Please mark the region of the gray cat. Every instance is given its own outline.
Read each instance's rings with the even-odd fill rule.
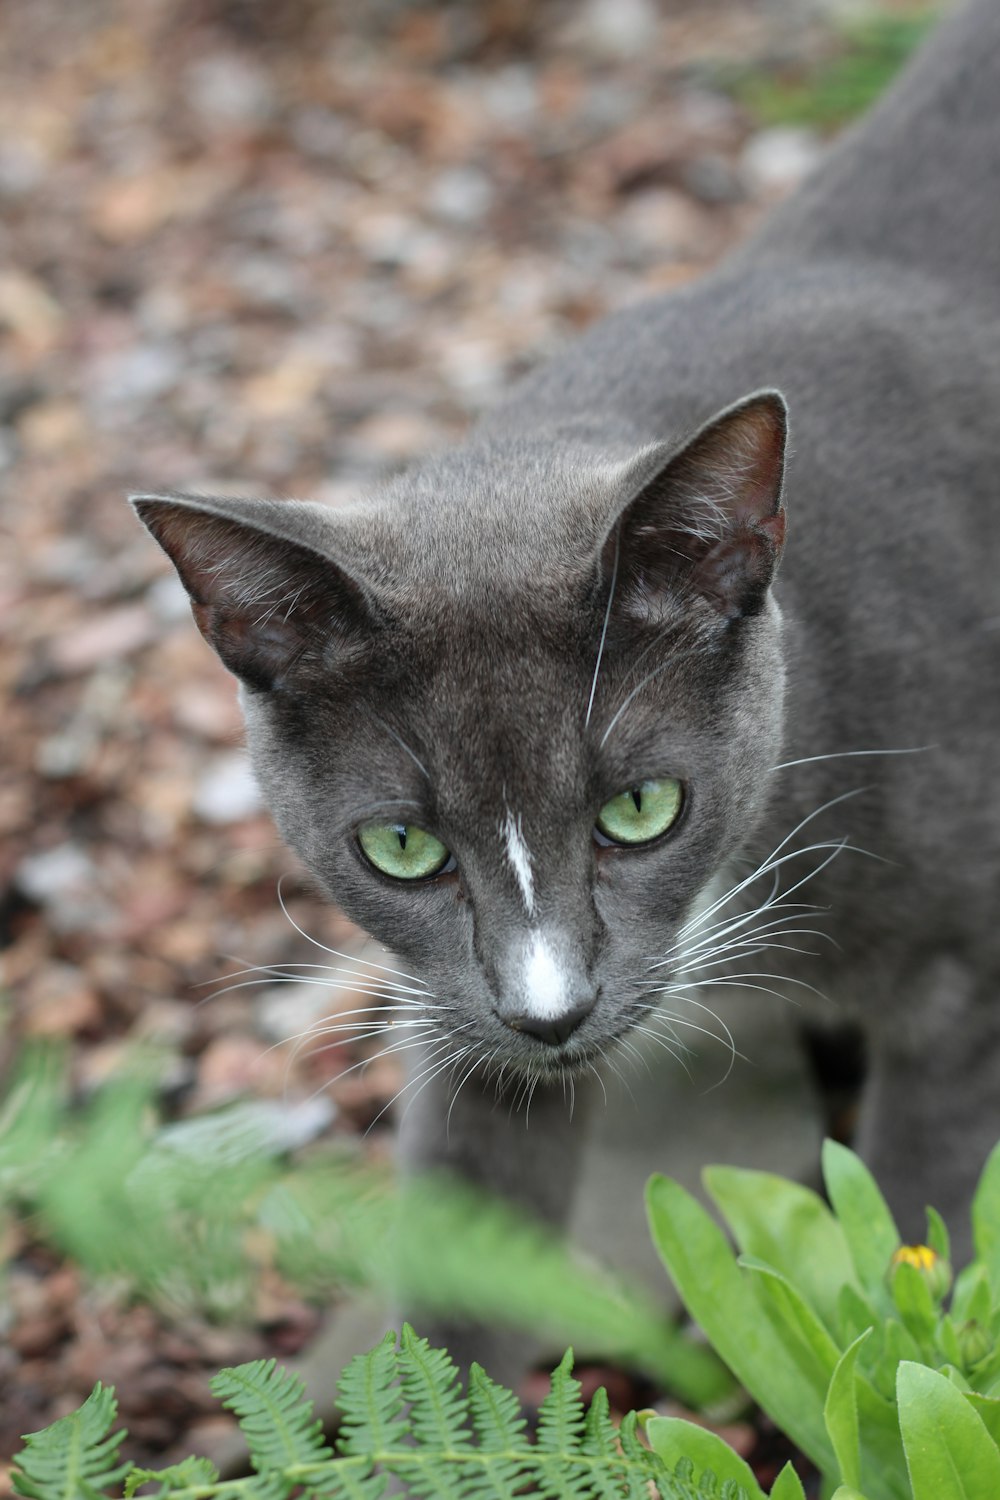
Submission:
[[[516,388],[457,448],[396,480],[365,504],[337,511],[299,502],[143,495],[135,508],[178,568],[204,636],[240,681],[252,760],[282,834],[347,913],[401,956],[394,988],[416,1078],[402,1148],[413,1166],[444,1162],[560,1222],[569,1210],[582,1131],[567,1109],[567,1079],[585,1094],[603,1060],[645,1028],[671,1043],[729,973],[788,997],[815,986],[856,1017],[865,1037],[868,1073],[857,1138],[909,1236],[921,1234],[923,1204],[933,1201],[961,1237],[975,1175],[1000,1131],[1000,99],[1000,3],[976,0],[947,21],[879,107],[748,246],[698,285],[607,319]],[[824,930],[834,941],[813,957],[804,931]]]

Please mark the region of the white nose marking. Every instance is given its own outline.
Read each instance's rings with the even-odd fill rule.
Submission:
[[[566,979],[553,951],[541,934],[535,933],[525,951],[523,974],[525,1013],[533,1017],[550,1019],[560,1015],[566,1010],[567,990]]]
[[[532,864],[532,858],[523,837],[520,814],[516,818],[508,806],[505,811],[505,816],[500,825],[500,836],[505,845],[506,857],[517,880],[527,914],[532,916],[534,909],[534,898]]]

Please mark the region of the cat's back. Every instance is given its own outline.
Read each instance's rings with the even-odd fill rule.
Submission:
[[[951,7],[920,52],[875,108],[840,139],[816,174],[767,223],[747,248],[747,259],[780,265],[823,258],[872,260],[890,267],[914,267],[962,287],[978,300],[1000,305],[1000,0],[967,0]]]

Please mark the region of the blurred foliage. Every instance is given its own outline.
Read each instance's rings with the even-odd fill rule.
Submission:
[[[280,1127],[280,1107],[272,1101],[251,1102],[171,1125],[159,1126],[155,1106],[155,1067],[141,1063],[77,1108],[69,1097],[66,1071],[58,1055],[44,1050],[23,1064],[0,1111],[0,1227],[12,1215],[93,1275],[113,1277],[174,1314],[196,1312],[219,1318],[248,1318],[257,1275],[268,1266],[316,1299],[367,1286],[423,1311],[507,1323],[591,1348],[657,1375],[686,1400],[700,1407],[727,1397],[735,1385],[714,1355],[678,1334],[645,1293],[584,1262],[552,1232],[462,1184],[434,1176],[396,1189],[388,1172],[359,1162],[356,1151],[321,1142],[290,1155]]]
[[[807,70],[760,72],[734,77],[730,83],[731,92],[765,125],[809,126],[825,131],[835,129],[865,111],[876,101],[934,24],[940,13],[940,6],[926,6],[912,12],[884,11],[841,25],[835,53]]]

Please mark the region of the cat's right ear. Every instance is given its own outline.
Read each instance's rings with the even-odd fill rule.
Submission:
[[[678,449],[648,450],[637,461],[636,488],[619,513],[603,544],[602,570],[606,578],[615,574],[619,607],[638,616],[657,613],[658,600],[677,595],[698,595],[725,619],[733,620],[760,612],[781,555],[785,530],[782,490],[788,414],[783,397],[775,390],[762,390],[723,410]]]
[[[229,670],[254,691],[266,691],[286,687],[352,655],[372,633],[374,618],[363,584],[319,551],[289,535],[307,508],[294,502],[169,495],[137,495],[129,497],[138,516],[172,561],[187,592],[198,628]]]

